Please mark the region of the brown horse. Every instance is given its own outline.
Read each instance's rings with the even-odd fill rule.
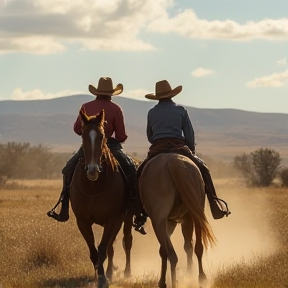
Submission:
[[[176,154],[166,154],[162,153],[151,159],[145,166],[140,177],[139,182],[140,195],[146,210],[151,220],[152,225],[160,246],[159,253],[162,261],[160,279],[157,285],[161,288],[166,288],[166,282],[167,260],[169,260],[171,268],[171,278],[172,288],[176,288],[176,267],[178,260],[177,256],[170,238],[177,224],[182,222],[182,232],[184,236],[186,248],[184,245],[187,256],[187,265],[191,265],[192,252],[191,243],[194,222],[196,235],[195,252],[198,261],[199,275],[199,283],[203,284],[207,278],[204,272],[202,264],[203,248],[207,248],[211,244],[215,243],[215,237],[204,213],[205,197],[204,183],[200,172],[196,165],[188,158],[184,156]]]
[[[87,116],[84,111],[80,111],[80,115],[82,124],[82,142],[85,158],[77,164],[70,187],[70,196],[71,206],[76,217],[77,225],[88,246],[90,254],[90,258],[94,266],[96,279],[98,282],[98,288],[104,288],[109,287],[107,278],[112,279],[114,250],[112,245],[123,223],[124,236],[122,241],[126,256],[126,266],[124,272],[125,277],[129,277],[131,272],[130,263],[130,252],[132,245],[132,231],[133,214],[127,212],[128,192],[126,184],[122,174],[118,170],[118,164],[107,146],[104,131],[104,110],[96,116]],[[92,228],[92,224],[98,224],[104,228],[101,240],[97,250],[95,246],[94,236]],[[103,264],[107,257],[108,252],[108,263],[105,276]]]

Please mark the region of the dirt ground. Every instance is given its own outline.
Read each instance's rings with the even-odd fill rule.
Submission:
[[[231,215],[222,219],[216,220],[213,219],[209,210],[209,206],[206,206],[207,215],[211,226],[217,239],[215,247],[211,248],[207,251],[204,251],[203,260],[204,269],[211,282],[219,271],[237,263],[245,262],[246,263],[259,257],[265,257],[274,253],[278,247],[269,223],[269,219],[265,219],[265,211],[270,207],[260,191],[252,190],[231,183],[218,181],[218,196],[228,202]],[[160,274],[160,257],[158,252],[159,246],[149,219],[145,227],[148,234],[144,236],[134,232],[133,234],[134,240],[132,250],[132,273],[134,277],[138,277],[151,274],[156,275]],[[183,246],[184,242],[180,225],[178,225],[171,239],[178,257],[177,273],[179,281],[185,280],[186,256]],[[121,241],[122,237],[121,232],[117,238],[115,244],[115,262],[120,267],[124,267],[124,254]],[[193,259],[194,263],[192,276],[193,282],[197,280],[198,272],[197,258],[194,253]]]

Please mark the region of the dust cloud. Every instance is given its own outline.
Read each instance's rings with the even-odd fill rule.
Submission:
[[[221,269],[229,268],[229,265],[243,262],[248,263],[252,260],[255,260],[258,256],[263,257],[269,256],[275,252],[277,247],[273,235],[273,231],[269,224],[269,220],[265,212],[269,208],[269,204],[261,192],[254,189],[249,189],[242,187],[238,187],[223,185],[226,187],[218,190],[218,196],[223,199],[228,203],[231,215],[222,219],[214,220],[211,215],[208,204],[206,207],[206,214],[217,239],[217,242],[215,246],[204,252],[203,259],[204,270],[208,278],[212,279],[217,273]],[[159,253],[159,245],[149,220],[145,227],[148,234],[144,236],[133,231],[133,245],[131,253],[131,265],[133,277],[141,277],[149,275],[159,276],[161,264]],[[184,243],[180,225],[177,225],[174,233],[171,238],[178,257],[177,272],[179,278],[184,278],[186,266],[186,255],[183,247]],[[115,262],[123,271],[125,263],[125,256],[122,246],[122,233],[119,233],[115,243]],[[192,277],[197,279],[198,275],[198,266],[196,257],[194,253],[193,258],[193,270]],[[170,267],[168,264],[168,271]],[[169,276],[167,275],[167,281]]]

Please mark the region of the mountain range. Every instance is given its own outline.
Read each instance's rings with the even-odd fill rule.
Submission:
[[[251,112],[233,109],[206,109],[190,107],[186,107],[190,116],[195,131],[196,141],[196,152],[225,160],[231,160],[236,155],[252,152],[260,148],[270,148],[279,152],[282,159],[288,162],[288,114]],[[0,143],[12,142],[27,142],[33,145],[43,144],[51,147],[52,151],[71,152],[77,150],[81,143],[81,138],[73,132],[73,126],[81,106],[85,102],[92,101],[95,97],[88,95],[74,95],[70,96],[46,100],[14,101],[10,100],[0,101]],[[146,156],[149,146],[146,136],[146,119],[149,109],[155,105],[156,101],[140,101],[116,95],[113,100],[122,107],[128,138],[123,146],[125,151],[141,158]]]

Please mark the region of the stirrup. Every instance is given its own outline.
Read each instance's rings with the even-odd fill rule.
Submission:
[[[229,210],[228,205],[225,201],[215,196],[214,195],[214,200],[218,203],[221,208],[223,213],[224,213],[224,216],[228,217],[231,213]],[[226,208],[226,212],[223,208],[223,204],[224,204]]]
[[[146,235],[147,234],[143,226],[146,222],[147,221],[147,217],[141,213],[140,215],[136,216],[135,215],[133,226],[135,230],[135,231],[139,232],[143,235]]]
[[[138,226],[134,226],[134,230],[138,232],[143,235],[146,235],[147,234],[143,226],[139,227]]]
[[[47,216],[52,218],[60,222],[65,222],[69,220],[69,215],[66,215],[66,217],[63,217],[63,214],[62,216],[60,211],[60,214],[57,214],[54,210],[53,208],[52,210],[51,210],[47,212]]]

